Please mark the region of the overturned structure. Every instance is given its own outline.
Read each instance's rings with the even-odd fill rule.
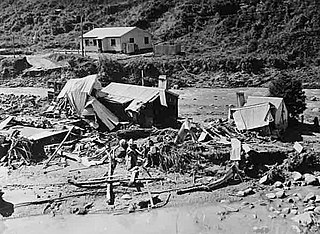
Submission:
[[[100,103],[96,97],[98,92],[101,90],[101,85],[97,78],[97,75],[91,75],[86,77],[77,79],[70,79],[61,91],[57,98],[58,99],[63,102],[68,102],[74,112],[79,116],[84,117],[90,122],[92,126],[97,127],[101,124],[109,130],[113,130],[119,123],[119,120],[117,116],[113,114],[110,110],[101,103]]]

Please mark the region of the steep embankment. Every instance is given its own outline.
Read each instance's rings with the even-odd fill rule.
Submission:
[[[1,0],[0,5],[0,47],[6,48],[11,47],[13,41],[22,50],[39,50],[57,48],[77,48],[80,31],[81,14],[84,16],[84,31],[97,27],[112,25],[131,26],[138,26],[151,32],[154,36],[155,42],[166,41],[181,42],[186,55],[167,58],[140,59],[136,61],[130,61],[126,68],[133,63],[135,67],[150,69],[149,75],[151,80],[159,73],[166,73],[173,77],[174,81],[182,84],[208,86],[260,86],[281,71],[285,71],[299,78],[304,82],[306,87],[319,87],[320,45],[320,2],[316,0],[299,0],[295,1],[281,0],[145,0],[90,0],[86,1],[74,0]],[[139,80],[139,74],[123,74],[130,80]]]

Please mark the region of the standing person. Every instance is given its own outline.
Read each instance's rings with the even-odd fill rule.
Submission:
[[[141,154],[137,151],[137,147],[136,143],[132,142],[133,143],[129,145],[126,156],[126,166],[127,170],[130,170],[136,166],[137,166],[138,156]]]

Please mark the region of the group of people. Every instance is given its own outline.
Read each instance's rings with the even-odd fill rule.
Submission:
[[[139,165],[148,166],[158,166],[159,164],[159,151],[152,140],[149,140],[145,146],[141,149],[138,149],[137,145],[131,138],[128,142],[124,139],[119,140],[119,146],[115,149],[115,153],[114,156],[116,161],[121,162],[125,161],[126,169],[129,171]]]

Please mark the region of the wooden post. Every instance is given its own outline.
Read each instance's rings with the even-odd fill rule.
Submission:
[[[109,205],[113,205],[114,203],[115,198],[113,190],[113,185],[112,183],[108,183],[107,186],[107,202]],[[113,171],[113,166],[114,156],[113,158],[114,151],[109,154],[109,158],[108,173],[108,179],[110,180],[112,179]]]
[[[84,58],[84,45],[83,30],[83,13],[81,10],[81,53]]]
[[[238,92],[236,93],[237,97],[237,107],[243,107],[245,103],[245,99],[244,92]]]

